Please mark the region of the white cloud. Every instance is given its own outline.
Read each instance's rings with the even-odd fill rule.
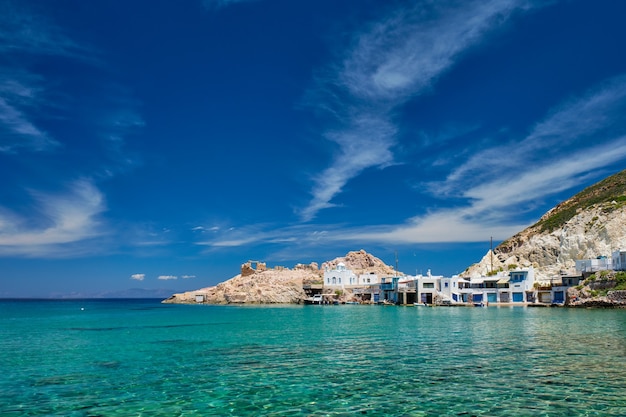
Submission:
[[[520,168],[526,161],[532,161],[537,170],[537,165],[551,160],[551,170],[558,171],[563,169],[562,164],[571,165],[572,157],[570,149],[585,149],[584,164],[569,169],[590,171],[599,166],[608,165],[595,157],[594,147],[600,146],[600,153],[611,152],[603,146],[617,136],[623,135],[626,131],[626,120],[622,117],[626,112],[626,76],[620,76],[609,80],[584,94],[559,106],[548,115],[546,119],[536,124],[530,133],[521,140],[479,151],[454,170],[447,178],[445,184],[436,184],[437,191],[456,193],[460,190],[467,189],[469,177],[475,184],[490,183],[494,177],[504,181],[514,181],[522,174],[529,174]],[[609,159],[614,160],[615,154]]]
[[[518,232],[530,224],[511,224],[511,219],[535,207],[537,203],[548,196],[572,189],[588,181],[592,175],[626,159],[626,121],[621,116],[626,109],[626,77],[616,77],[576,99],[570,101],[559,107],[533,128],[530,134],[521,141],[480,151],[452,172],[443,183],[434,183],[430,185],[432,192],[459,196],[465,199],[466,205],[459,208],[439,210],[411,219],[404,225],[363,228],[355,233],[345,232],[346,239],[358,241],[372,240],[377,241],[414,243],[423,242],[452,242],[484,240],[486,235],[499,239],[505,239]]]
[[[132,274],[131,277],[131,279],[139,281],[143,281],[145,278],[145,274]]]
[[[160,280],[176,280],[178,278],[177,276],[169,275],[162,275],[157,278]]]
[[[491,223],[469,216],[465,209],[451,209],[434,212],[414,219],[405,225],[369,227],[356,229],[334,236],[339,240],[362,242],[371,242],[400,244],[429,243],[468,242],[486,241],[490,236],[497,240],[503,240],[515,234],[527,226],[527,224]]]
[[[35,191],[31,192],[37,204],[33,209],[32,213],[23,214],[13,212],[5,208],[0,207],[0,255],[21,255],[28,256],[55,252],[59,245],[74,243],[102,236],[106,233],[103,228],[98,217],[105,209],[104,198],[101,193],[90,180],[84,179],[73,182],[65,193],[59,194],[51,194]],[[30,219],[35,217],[43,220],[40,224],[34,224]]]
[[[0,52],[4,58],[0,63],[0,152],[15,160],[17,165],[22,165],[21,152],[57,150],[53,158],[41,159],[37,171],[46,177],[44,182],[71,183],[64,192],[44,192],[31,185],[32,205],[18,210],[0,206],[0,256],[13,255],[32,257],[69,257],[102,252],[107,244],[101,238],[97,246],[90,240],[103,237],[110,233],[111,226],[105,228],[100,215],[105,209],[104,197],[91,178],[76,181],[58,176],[58,155],[69,150],[63,157],[81,154],[69,148],[70,141],[65,143],[60,132],[77,131],[83,135],[85,149],[106,159],[100,166],[94,166],[91,158],[69,160],[66,172],[85,172],[84,177],[100,179],[110,177],[133,162],[131,156],[122,152],[123,137],[142,127],[144,123],[136,110],[138,104],[130,99],[127,91],[108,80],[109,68],[101,62],[95,49],[76,42],[58,26],[30,10],[26,4],[10,1],[0,3]],[[15,189],[38,183],[36,171],[28,169],[33,175],[18,179],[19,175],[5,179],[5,186]],[[75,80],[69,75],[78,69],[86,75],[81,80],[81,98],[74,96]],[[52,59],[56,65],[60,63],[69,71],[54,72],[44,71]]]
[[[477,152],[452,172],[443,182],[429,184],[433,194],[454,195],[460,203],[456,208],[435,209],[409,219],[404,224],[349,227],[341,225],[304,225],[273,229],[265,224],[237,229],[237,234],[216,236],[214,241],[204,242],[211,246],[233,246],[292,241],[301,246],[309,246],[334,242],[353,242],[360,245],[367,242],[401,244],[445,242],[467,242],[484,241],[489,237],[500,240],[510,237],[531,224],[513,220],[536,208],[549,196],[578,187],[601,175],[606,170],[626,160],[626,120],[622,116],[626,108],[626,76],[615,78],[558,107],[533,127],[528,135],[521,140]]]
[[[183,279],[189,279],[196,278],[196,276],[194,275],[184,275],[180,277]]]
[[[480,1],[456,3],[439,3],[427,14],[423,3],[412,9],[402,9],[374,24],[365,32],[355,36],[354,48],[349,52],[333,76],[323,81],[319,86],[320,93],[315,97],[326,97],[314,105],[330,111],[341,127],[325,134],[326,138],[338,144],[339,149],[330,166],[314,179],[311,202],[299,213],[304,221],[310,221],[320,210],[331,207],[333,198],[340,193],[347,182],[370,167],[384,168],[394,163],[392,149],[396,142],[397,128],[393,121],[393,112],[413,97],[421,93],[458,60],[461,54],[479,43],[490,30],[503,24],[515,10],[527,7],[528,1],[501,0],[488,2]]]

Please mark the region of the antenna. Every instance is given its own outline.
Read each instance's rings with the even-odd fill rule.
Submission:
[[[491,267],[491,273],[493,273],[493,239],[494,238],[490,237],[490,249]]]
[[[395,265],[396,275],[397,277],[399,273],[398,268],[398,260],[397,249],[395,252]]]

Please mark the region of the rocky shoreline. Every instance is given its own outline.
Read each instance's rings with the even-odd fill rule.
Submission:
[[[568,295],[569,301],[566,306],[574,308],[626,308],[626,290],[607,291],[606,296],[587,297],[579,298],[580,291],[573,288],[572,291],[568,291]]]

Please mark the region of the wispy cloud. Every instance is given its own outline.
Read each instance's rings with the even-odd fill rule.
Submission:
[[[205,8],[209,10],[215,10],[224,8],[233,5],[240,3],[256,1],[258,0],[203,0],[202,3]]]
[[[36,204],[28,213],[16,213],[0,206],[0,255],[44,256],[62,252],[63,246],[105,235],[106,233],[99,220],[99,215],[106,210],[103,196],[90,180],[82,179],[72,183],[66,192],[57,194],[52,194],[35,191],[30,192]],[[42,219],[40,223],[33,224],[32,218]]]
[[[0,4],[0,148],[0,154],[12,159],[20,169],[26,153],[51,151],[38,160],[38,170],[24,170],[28,175],[7,178],[4,185],[20,196],[26,189],[34,204],[27,209],[19,211],[0,207],[0,255],[72,257],[105,250],[104,239],[99,246],[86,244],[93,239],[105,237],[112,226],[104,224],[105,199],[95,181],[112,177],[135,162],[123,146],[126,138],[143,127],[144,123],[138,111],[139,105],[125,89],[116,83],[96,47],[72,40],[72,36],[54,22],[30,9],[26,3],[7,1]],[[46,191],[46,187],[59,188],[58,184],[70,184],[64,192]],[[71,169],[58,170],[60,160]],[[64,71],[55,71],[59,63],[63,64]],[[80,78],[80,82],[69,78],[68,73]],[[76,177],[90,178],[75,181]],[[74,135],[82,135],[80,142]]]
[[[86,62],[95,57],[93,52],[75,42],[57,26],[42,16],[31,12],[18,3],[7,1],[0,4],[0,52],[5,57],[0,64],[0,72],[3,80],[0,84],[0,153],[15,153],[21,150],[46,151],[59,145],[59,141],[41,126],[41,119],[38,115],[44,114],[56,105],[44,99],[51,83],[33,69],[32,62],[40,62],[51,57],[60,57],[75,61]]]
[[[158,277],[158,280],[174,280],[178,279],[178,277],[173,275],[162,275]]]
[[[320,210],[333,206],[332,199],[340,193],[347,182],[369,168],[384,168],[394,163],[393,148],[396,144],[397,127],[394,121],[394,112],[411,98],[426,91],[440,75],[453,66],[463,53],[483,40],[488,32],[505,23],[514,11],[528,7],[528,1],[505,0],[458,2],[440,2],[435,5],[420,5],[410,9],[402,9],[375,23],[368,30],[355,36],[354,46],[330,76],[323,79],[318,87],[319,92],[313,95],[320,100],[313,105],[329,111],[337,120],[339,127],[325,133],[325,137],[339,145],[339,149],[328,168],[314,178],[311,201],[300,213],[303,220],[312,220]]]
[[[145,274],[140,274],[141,273],[137,274],[132,274],[130,278],[133,280],[142,281],[145,279]]]
[[[529,225],[535,220],[515,220],[520,218],[527,219],[526,213],[542,205],[548,197],[570,190],[611,173],[610,168],[626,162],[626,120],[622,117],[626,109],[626,75],[609,80],[579,96],[559,105],[542,120],[530,128],[528,134],[520,140],[512,134],[506,144],[478,151],[453,170],[444,181],[427,184],[434,195],[454,196],[458,206],[440,209],[433,208],[426,213],[414,216],[402,224],[394,224],[354,227],[343,225],[304,224],[280,228],[249,226],[218,235],[203,244],[217,248],[225,246],[249,246],[261,243],[279,243],[289,241],[300,247],[335,244],[339,242],[362,245],[370,242],[379,244],[390,243],[396,245],[421,243],[486,241],[490,236],[497,240],[506,239]]]
[[[85,47],[77,43],[64,33],[62,29],[42,16],[28,11],[16,2],[6,1],[0,5],[0,52],[7,54],[27,54],[38,55],[61,56],[83,59],[93,54],[86,52]]]
[[[478,152],[452,172],[445,181],[429,184],[433,193],[444,193],[464,199],[465,204],[457,208],[434,211],[411,219],[404,225],[366,228],[353,233],[345,233],[345,239],[414,243],[421,242],[451,242],[484,240],[486,234],[498,239],[507,238],[529,225],[511,220],[534,208],[547,197],[579,186],[609,167],[626,160],[626,122],[622,116],[626,108],[626,77],[622,76],[610,80],[585,94],[558,107],[532,129],[525,138]]]
[[[27,148],[36,151],[48,150],[59,145],[49,134],[41,129],[32,118],[31,114],[38,111],[42,102],[41,93],[43,89],[40,78],[24,71],[11,70],[13,71],[4,71],[0,74],[3,79],[0,83],[0,152],[7,153],[13,153],[23,148]]]
[[[16,153],[26,151],[47,151],[61,146],[64,141],[50,129],[48,122],[53,118],[57,126],[59,121],[70,124],[79,116],[82,124],[90,126],[94,138],[106,137],[109,150],[117,151],[116,158],[119,162],[124,137],[142,127],[144,123],[137,110],[139,104],[129,99],[130,95],[124,88],[109,80],[110,75],[106,70],[108,65],[102,61],[100,51],[94,46],[75,41],[62,27],[18,2],[7,1],[0,4],[0,51],[5,59],[0,60],[0,141],[0,153]],[[75,80],[68,79],[65,72],[45,71],[46,63],[62,59],[67,69],[79,70],[83,90],[80,97],[74,96],[72,85]]]
[[[626,112],[626,76],[620,76],[608,80],[580,96],[570,100],[557,107],[542,121],[536,124],[528,135],[520,141],[513,137],[508,143],[480,151],[470,157],[449,175],[444,184],[436,184],[437,191],[457,193],[460,189],[467,189],[469,178],[473,185],[488,183],[495,177],[508,181],[518,179],[522,173],[519,168],[522,161],[534,161],[542,164],[550,163],[550,169],[557,173],[561,167],[555,163],[565,157],[570,160],[570,149],[584,148],[587,155],[580,169],[590,171],[603,164],[601,160],[589,165],[587,158],[595,159],[593,149],[597,146],[601,147],[600,154],[605,144],[626,133],[626,122],[623,117]],[[485,170],[487,164],[491,169]],[[503,155],[510,156],[503,159]]]

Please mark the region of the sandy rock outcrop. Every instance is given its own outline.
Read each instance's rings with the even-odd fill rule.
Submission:
[[[296,269],[292,270],[285,268],[254,270],[251,274],[246,267],[247,276],[240,274],[215,286],[188,292],[176,294],[164,301],[164,303],[192,303],[225,304],[264,304],[287,303],[300,303],[307,297],[303,289],[303,283],[321,280],[320,271],[309,268]]]

